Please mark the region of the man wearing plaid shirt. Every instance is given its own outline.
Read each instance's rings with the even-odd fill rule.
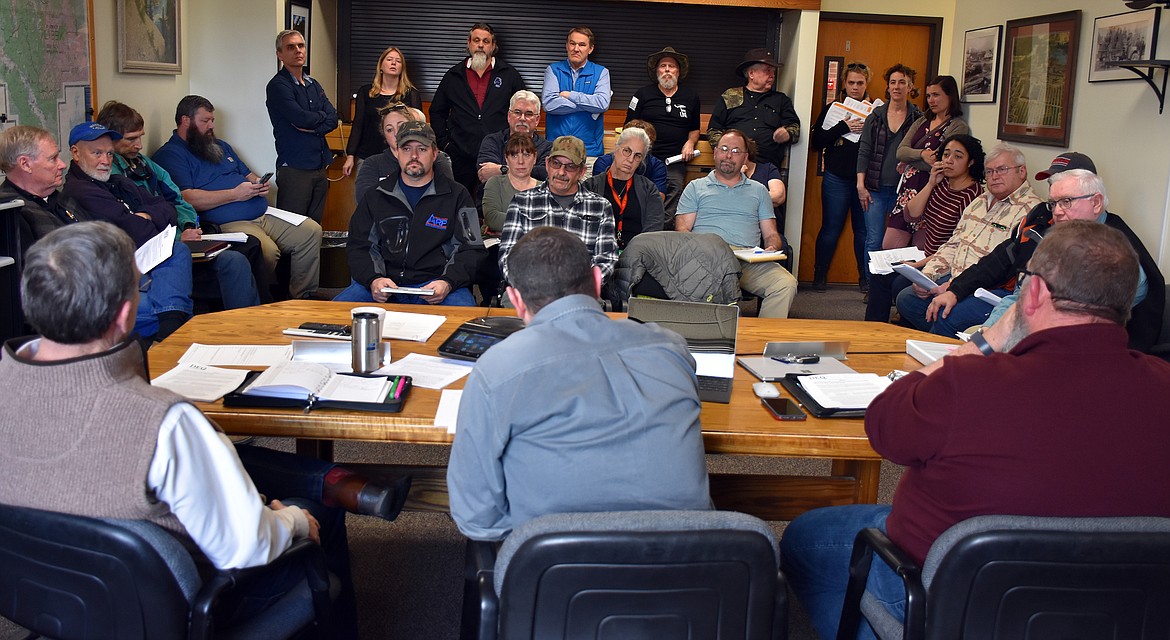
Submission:
[[[537,227],[550,226],[565,229],[581,239],[593,256],[593,264],[601,270],[604,281],[608,282],[613,272],[618,256],[614,220],[610,204],[605,198],[580,188],[579,181],[585,170],[586,151],[584,143],[576,137],[562,136],[556,139],[546,161],[549,180],[535,188],[517,193],[508,209],[499,251],[499,260],[504,279],[508,280],[507,257],[513,246],[529,231]]]

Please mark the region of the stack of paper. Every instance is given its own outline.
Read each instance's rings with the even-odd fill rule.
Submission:
[[[869,373],[814,375],[801,377],[800,382],[806,392],[821,406],[828,409],[866,409],[873,399],[888,387],[891,382],[887,377]]]
[[[884,103],[880,98],[871,103],[867,100],[862,102],[846,96],[842,102],[833,102],[826,115],[822,128],[826,130],[830,129],[843,120],[851,118],[865,120],[874,108]],[[841,137],[855,143],[860,140],[860,133],[849,133]]]
[[[785,253],[780,250],[765,250],[759,247],[755,247],[750,249],[742,249],[733,251],[734,256],[741,261],[751,263],[761,262],[780,261],[786,259]]]
[[[939,359],[948,355],[960,346],[955,344],[939,343],[907,339],[906,344],[906,353],[924,365],[931,364]]]
[[[893,273],[893,265],[900,262],[917,261],[925,259],[925,253],[919,248],[913,246],[902,248],[869,252],[870,260],[869,264],[870,272],[876,274],[888,274]]]

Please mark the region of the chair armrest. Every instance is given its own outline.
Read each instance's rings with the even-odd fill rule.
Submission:
[[[922,638],[925,620],[925,591],[921,582],[921,570],[913,560],[891,541],[884,532],[876,528],[867,528],[857,532],[850,561],[849,577],[838,630],[838,640],[855,638],[861,621],[861,599],[865,591],[873,556],[876,555],[900,576],[906,589],[906,607],[904,640],[918,640]]]
[[[466,550],[464,596],[460,640],[494,640],[498,634],[499,601],[494,588],[494,569],[497,552],[497,542],[467,540]]]
[[[291,563],[300,563],[304,566],[306,579],[311,592],[318,625],[327,628],[331,604],[329,592],[329,578],[325,562],[324,552],[318,544],[308,539],[301,539],[296,541],[284,552],[268,564],[255,567],[218,571],[206,581],[192,603],[191,614],[190,639],[213,637],[214,623],[212,616],[213,605],[223,594],[254,581],[266,579],[269,573]]]

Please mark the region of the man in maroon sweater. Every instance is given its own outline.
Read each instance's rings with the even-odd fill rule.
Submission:
[[[906,468],[891,505],[861,505],[820,509],[803,514],[788,527],[781,542],[783,569],[822,638],[834,638],[847,579],[850,550],[855,533],[863,527],[880,527],[919,564],[940,533],[961,520],[984,514],[1055,516],[1170,516],[1170,467],[1164,463],[1170,440],[1165,416],[1170,415],[1170,363],[1127,349],[1126,325],[1138,279],[1138,256],[1120,231],[1089,221],[1071,221],[1053,228],[1034,252],[1018,302],[998,323],[946,357],[897,381],[869,406],[865,428],[875,451]],[[885,564],[875,561],[867,587],[895,616],[902,617],[905,592],[900,580]],[[858,637],[872,637],[866,624]],[[985,398],[1005,399],[998,403],[982,403]]]

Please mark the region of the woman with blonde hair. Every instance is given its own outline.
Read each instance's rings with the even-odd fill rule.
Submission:
[[[414,108],[421,108],[421,96],[408,77],[404,56],[398,48],[391,46],[384,51],[379,58],[372,83],[360,87],[356,95],[356,103],[353,123],[349,140],[346,147],[346,160],[342,168],[344,175],[349,176],[360,161],[382,152],[386,147],[380,124],[381,120],[380,110],[390,104],[401,103]]]

